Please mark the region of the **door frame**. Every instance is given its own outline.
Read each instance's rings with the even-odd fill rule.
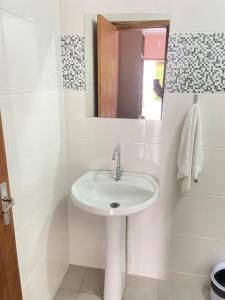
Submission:
[[[0,255],[0,300],[22,300],[22,294],[20,278],[18,262],[15,235],[13,217],[12,208],[9,209],[9,214],[10,222],[6,225],[4,224],[2,202],[2,198],[5,198],[3,203],[7,206],[8,204],[11,205],[10,201],[12,200],[10,193],[9,179],[8,174],[6,155],[4,138],[2,122],[1,113],[0,114],[0,184],[5,183],[6,185],[6,190],[3,196],[3,189],[0,195]]]

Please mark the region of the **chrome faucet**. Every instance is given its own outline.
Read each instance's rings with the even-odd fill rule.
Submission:
[[[121,151],[120,144],[117,144],[115,148],[114,149],[113,153],[112,160],[115,160],[116,158],[117,155],[117,161],[116,173],[115,180],[118,181],[120,180],[122,176],[121,163]]]

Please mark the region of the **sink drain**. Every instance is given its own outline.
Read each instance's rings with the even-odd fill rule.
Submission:
[[[116,208],[120,206],[120,204],[115,202],[113,203],[111,203],[110,206],[112,208]]]

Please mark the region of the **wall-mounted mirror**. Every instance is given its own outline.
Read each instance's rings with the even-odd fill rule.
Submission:
[[[124,20],[119,20],[110,16],[96,15],[98,16],[86,16],[85,21],[85,54],[86,76],[86,100],[87,116],[110,118],[148,119],[161,120],[161,115],[164,90],[165,71],[169,29],[169,19],[150,19]]]

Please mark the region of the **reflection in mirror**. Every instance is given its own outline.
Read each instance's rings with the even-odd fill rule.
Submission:
[[[86,90],[86,96],[87,116],[93,116],[115,118],[144,119],[161,120],[162,103],[164,92],[164,81],[169,28],[169,20],[129,21],[112,21],[101,15],[96,16],[98,17],[86,18],[85,42],[86,78],[87,85]]]

